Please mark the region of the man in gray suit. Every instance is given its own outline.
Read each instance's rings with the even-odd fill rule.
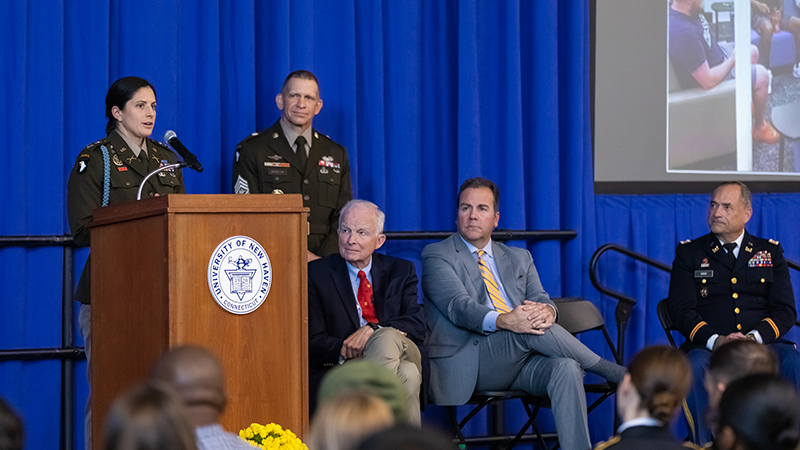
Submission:
[[[557,308],[542,287],[530,252],[491,241],[491,234],[499,220],[499,191],[492,181],[474,177],[462,183],[458,198],[457,233],[441,242],[429,245],[422,251],[422,284],[427,321],[431,377],[431,395],[437,405],[460,405],[466,403],[475,390],[519,390],[550,398],[561,445],[564,450],[589,450],[591,446],[588,430],[585,394],[583,390],[583,370],[595,373],[617,384],[624,376],[624,368],[600,358],[555,322]]]

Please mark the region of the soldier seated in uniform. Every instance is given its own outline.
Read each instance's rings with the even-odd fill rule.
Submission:
[[[745,225],[752,216],[751,195],[747,186],[739,182],[725,182],[714,191],[711,197],[707,221],[712,232],[693,241],[684,241],[677,248],[670,281],[668,308],[672,321],[686,339],[681,348],[686,352],[693,369],[693,386],[687,401],[691,413],[694,418],[701,418],[708,406],[708,398],[703,383],[712,351],[728,342],[745,339],[770,346],[779,358],[781,374],[800,388],[800,356],[793,343],[782,338],[794,324],[797,318],[794,297],[788,267],[783,255],[783,250],[777,241],[754,237],[745,230]],[[696,420],[696,443],[705,443],[711,440],[710,430],[702,420]]]

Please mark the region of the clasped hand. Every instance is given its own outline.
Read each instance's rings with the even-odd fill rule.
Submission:
[[[549,305],[542,303],[536,303],[526,300],[510,312],[501,314],[497,318],[497,328],[511,331],[519,333],[526,333],[539,335],[543,335],[546,329],[550,328],[553,324],[555,319],[554,311]]]
[[[362,356],[367,341],[374,331],[370,326],[366,325],[361,327],[352,334],[343,342],[340,354],[346,359],[350,359],[357,358]]]

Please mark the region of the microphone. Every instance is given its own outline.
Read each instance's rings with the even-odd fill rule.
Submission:
[[[203,171],[203,169],[196,156],[187,149],[177,137],[176,133],[171,130],[167,130],[164,136],[164,140],[183,157],[184,161],[189,168],[194,170],[199,173]]]

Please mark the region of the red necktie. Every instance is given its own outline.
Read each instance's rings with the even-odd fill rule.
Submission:
[[[373,292],[372,287],[363,270],[359,270],[358,275],[359,280],[360,280],[358,292],[358,299],[357,299],[362,311],[362,316],[367,322],[378,323],[378,320],[376,316],[373,300]]]

